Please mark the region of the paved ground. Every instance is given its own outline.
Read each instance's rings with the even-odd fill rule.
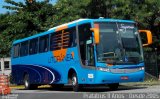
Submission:
[[[114,99],[142,99],[146,98],[151,99],[160,99],[160,85],[156,85],[154,86],[120,86],[118,90],[114,91],[110,91],[106,86],[106,88],[102,87],[90,88],[91,87],[85,88],[79,92],[73,92],[71,88],[67,87],[60,89],[56,90],[49,88],[43,88],[35,90],[31,90],[15,89],[12,90],[12,94],[7,96],[0,96],[0,99],[109,99],[107,98]]]

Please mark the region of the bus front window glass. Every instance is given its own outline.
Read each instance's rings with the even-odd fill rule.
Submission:
[[[100,33],[100,42],[97,46],[97,56],[98,62],[108,63],[115,64],[124,64],[124,63],[128,64],[139,63],[143,61],[143,56],[140,39],[138,33],[137,28],[134,23],[130,23],[112,22],[98,22],[100,23],[95,23],[97,26],[97,24],[99,25]]]
[[[118,23],[119,31],[121,38],[122,43],[124,51],[125,51],[124,54],[124,55],[127,59],[128,62],[138,63],[143,61],[143,56],[142,47],[139,36],[138,31],[138,30],[135,24],[131,23]]]

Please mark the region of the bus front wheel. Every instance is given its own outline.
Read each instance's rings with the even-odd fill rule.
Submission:
[[[72,76],[71,80],[72,82],[73,91],[78,92],[80,88],[79,89],[78,79],[76,73],[73,73]]]
[[[119,83],[114,83],[112,84],[108,84],[109,89],[112,90],[117,90],[119,85]]]

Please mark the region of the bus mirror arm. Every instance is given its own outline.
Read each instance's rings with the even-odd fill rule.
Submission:
[[[94,34],[94,38],[95,44],[99,44],[100,37],[99,33],[99,29],[97,28],[90,28],[90,29]]]
[[[144,46],[142,47],[150,45],[151,43],[152,45],[152,35],[151,31],[147,30],[139,30],[139,33],[145,33],[147,37],[147,43],[142,45]]]

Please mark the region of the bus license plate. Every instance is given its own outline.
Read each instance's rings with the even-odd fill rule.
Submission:
[[[128,80],[128,76],[121,76],[121,80]]]

